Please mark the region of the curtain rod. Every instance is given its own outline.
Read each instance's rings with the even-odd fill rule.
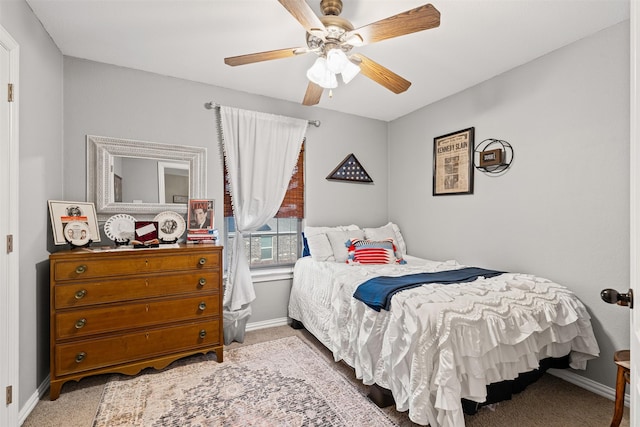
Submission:
[[[204,107],[207,109],[214,109],[215,107],[219,107],[220,105],[215,103],[212,101],[204,104]],[[316,127],[320,127],[321,123],[319,120],[308,120],[308,124]]]

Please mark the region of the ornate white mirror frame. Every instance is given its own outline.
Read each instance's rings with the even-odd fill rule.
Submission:
[[[178,162],[186,162],[189,166],[189,198],[206,198],[206,148],[180,145],[175,145],[142,141],[98,136],[86,135],[87,151],[87,200],[95,204],[98,220],[103,221],[115,214],[122,213],[133,215],[137,219],[152,219],[157,213],[168,210],[183,214],[187,214],[187,204],[169,203],[141,203],[115,202],[114,195],[114,157],[136,158],[150,160]],[[157,189],[148,190],[157,193]]]

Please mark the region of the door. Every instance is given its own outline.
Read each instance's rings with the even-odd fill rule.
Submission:
[[[630,395],[630,426],[640,426],[640,372],[640,246],[640,134],[638,114],[640,114],[640,54],[640,7],[637,1],[631,0],[630,5],[630,286],[629,294],[619,295],[615,291],[603,296],[608,303],[619,299],[630,302],[629,297],[633,298],[633,292],[636,291],[635,309],[631,309],[630,324],[631,376],[628,391]]]
[[[0,25],[0,199],[9,202],[0,204],[0,426],[18,426],[18,420],[18,288],[18,254],[16,246],[9,239],[9,235],[17,238],[18,186],[18,142],[17,138],[18,126],[17,88],[18,66],[18,46],[10,35]]]

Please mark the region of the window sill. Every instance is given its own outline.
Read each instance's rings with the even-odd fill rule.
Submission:
[[[267,268],[254,270],[251,271],[252,280],[254,283],[263,282],[275,281],[280,280],[289,280],[293,278],[293,266],[288,267]]]

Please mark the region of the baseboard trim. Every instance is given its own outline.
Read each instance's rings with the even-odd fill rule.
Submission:
[[[246,331],[251,331],[268,328],[272,327],[285,326],[289,324],[289,317],[284,317],[282,318],[272,319],[264,321],[254,322],[248,322],[246,326]]]
[[[32,412],[39,401],[45,394],[49,388],[50,384],[50,375],[48,375],[43,381],[21,409],[20,410],[18,415],[19,419],[19,425],[22,425],[26,420],[30,413]]]
[[[562,370],[556,369],[548,369],[548,373],[589,391],[613,401],[615,401],[615,389],[613,388],[594,381],[576,373],[569,369]],[[630,396],[627,392],[625,395],[625,406],[630,407]]]

